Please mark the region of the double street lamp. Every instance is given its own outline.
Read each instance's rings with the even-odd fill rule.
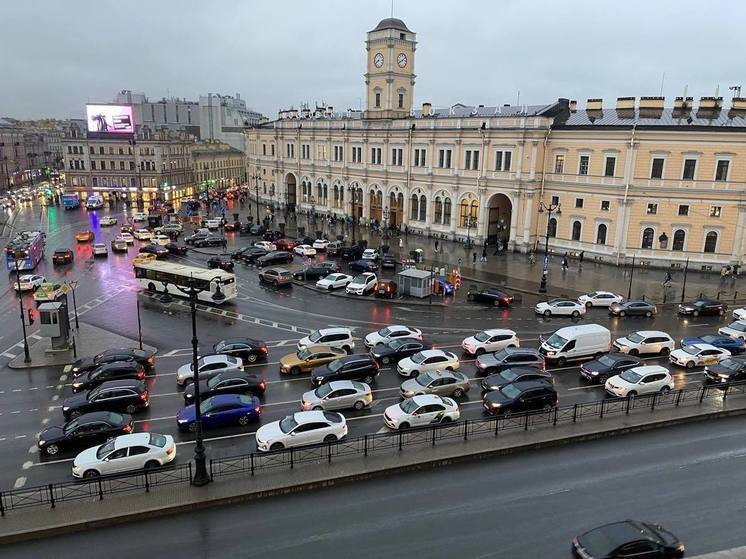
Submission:
[[[216,281],[216,289],[211,298],[214,302],[219,303],[225,300],[225,296],[221,290],[222,279],[219,275],[207,281],[207,287],[198,287],[194,278],[190,277],[186,288],[172,283],[175,289],[189,297],[192,327],[192,368],[194,376],[195,436],[195,471],[192,484],[196,486],[203,486],[209,483],[210,479],[207,471],[205,451],[203,441],[201,409],[198,344],[196,325],[196,306],[199,293],[211,292],[211,284]],[[161,303],[171,303],[173,299],[169,292],[169,282],[162,282],[164,289],[164,293],[160,298]]]
[[[548,247],[550,234],[550,229],[552,214],[561,215],[561,204],[559,203],[546,205],[542,200],[539,205],[538,213],[542,213],[547,212],[548,214],[545,238],[545,253],[541,281],[539,289],[539,293],[547,293],[547,282],[549,259]]]
[[[19,260],[14,258],[18,294],[19,298],[20,316],[22,324],[24,355],[24,363],[30,363],[31,359],[29,349],[27,338],[26,325],[24,315],[23,299],[20,281]]]
[[[468,249],[472,247],[472,242],[470,236],[470,232],[471,228],[476,226],[476,219],[470,214],[466,216],[467,238],[465,244],[465,248]]]
[[[383,230],[382,239],[389,239],[387,223],[389,215],[389,211],[388,207],[384,207],[382,217],[383,215]]]
[[[356,244],[355,233],[355,228],[357,220],[356,209],[358,192],[356,187],[349,185],[347,188],[347,190],[350,195],[351,206],[352,222],[352,244],[355,245]]]

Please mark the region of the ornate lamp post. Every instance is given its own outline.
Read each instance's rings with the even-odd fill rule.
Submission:
[[[352,222],[352,244],[355,245],[356,243],[355,233],[356,227],[357,217],[355,214],[355,210],[357,202],[357,188],[351,185],[348,185],[347,190],[350,195],[351,210]]]
[[[553,212],[561,216],[561,203],[547,205],[541,200],[539,207],[539,213],[543,213],[546,211],[548,214],[545,238],[545,253],[540,287],[539,288],[539,293],[547,293],[547,281],[549,260],[548,249],[550,230],[551,217]]]
[[[14,259],[18,293],[20,310],[20,317],[22,324],[24,354],[24,363],[30,363],[31,359],[28,345],[26,327],[24,315],[24,311],[22,294],[20,282],[19,262],[18,259]]]
[[[389,239],[387,223],[389,215],[389,210],[387,206],[383,208],[383,230],[382,239]]]
[[[470,214],[466,217],[467,234],[467,238],[465,242],[465,248],[468,249],[472,247],[472,242],[470,236],[470,230],[472,227],[476,227],[477,223],[475,218]]]

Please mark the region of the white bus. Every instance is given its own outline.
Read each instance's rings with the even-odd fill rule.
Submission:
[[[175,296],[189,297],[181,291],[176,286],[185,288],[189,287],[190,279],[194,281],[194,286],[199,289],[204,289],[198,295],[198,299],[210,303],[219,304],[237,297],[237,287],[235,275],[219,269],[207,269],[166,262],[152,261],[134,265],[135,276],[138,286],[154,293],[164,293],[167,285],[168,293]],[[219,289],[224,297],[213,298]]]

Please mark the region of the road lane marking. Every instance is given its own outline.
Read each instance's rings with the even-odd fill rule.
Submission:
[[[22,476],[17,478],[14,484],[14,489],[19,489],[25,486],[27,479],[26,477]]]

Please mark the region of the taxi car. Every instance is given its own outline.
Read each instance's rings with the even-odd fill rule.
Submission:
[[[133,265],[142,264],[155,261],[157,258],[156,254],[139,252],[132,261]]]
[[[93,241],[94,237],[94,233],[89,230],[88,230],[77,233],[75,236],[76,241],[79,242],[88,242]]]
[[[317,367],[324,365],[346,356],[347,352],[343,349],[327,346],[310,346],[295,353],[283,356],[280,360],[280,373],[286,374],[296,375],[300,373],[310,372]]]
[[[696,366],[702,366],[715,364],[724,359],[731,356],[731,352],[725,349],[715,347],[709,344],[701,343],[686,346],[671,352],[669,357],[672,364],[683,366],[690,369]]]

